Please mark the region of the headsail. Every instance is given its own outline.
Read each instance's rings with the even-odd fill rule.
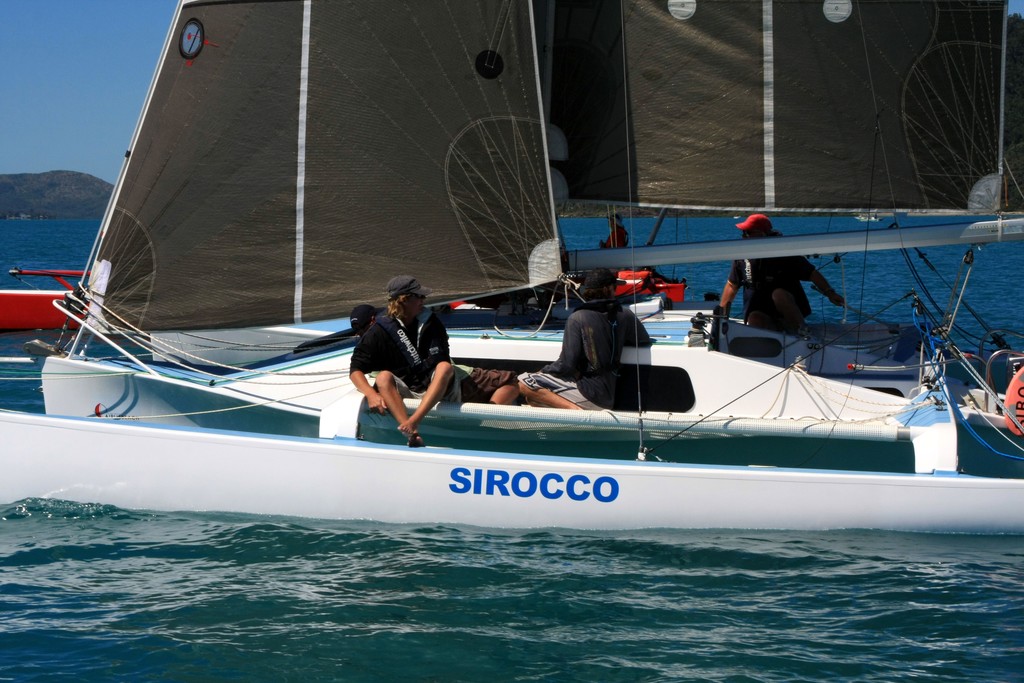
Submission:
[[[287,0],[277,1],[185,1],[172,29],[98,255],[113,265],[105,303],[120,316],[146,330],[234,327],[345,317],[355,303],[382,301],[384,283],[396,273],[413,273],[442,299],[517,288],[555,277],[559,271],[530,2],[451,0],[444,3]]]
[[[559,3],[555,22],[552,120],[568,138],[569,158],[561,167],[574,199],[681,207],[790,210],[992,210],[1000,184],[1002,60],[1006,3],[1001,0],[641,0],[634,2]]]

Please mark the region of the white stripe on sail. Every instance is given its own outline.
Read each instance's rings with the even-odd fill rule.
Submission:
[[[305,0],[303,12],[302,48],[300,74],[297,153],[295,250],[294,322],[302,322],[303,277],[304,269],[304,194],[306,151],[306,130],[309,60],[311,0]]]
[[[763,130],[764,140],[764,197],[765,207],[771,210],[775,205],[774,131],[774,80],[773,63],[774,57],[772,0],[763,0],[763,67],[764,75],[763,108],[764,126]]]

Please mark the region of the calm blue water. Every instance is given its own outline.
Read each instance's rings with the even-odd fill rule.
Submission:
[[[652,532],[600,533],[558,531],[510,532],[443,526],[401,526],[215,514],[149,513],[47,500],[0,502],[0,680],[27,681],[341,681],[1024,681],[1024,543],[1021,538],[879,533]],[[82,267],[96,222],[0,222],[0,267]],[[1020,327],[1019,309],[1002,284],[1021,264],[1022,246],[1006,245],[981,250],[968,297],[992,325]],[[845,258],[847,297],[866,308],[883,306],[901,294],[905,264],[895,255]],[[5,402],[36,410],[41,403],[26,369],[0,364],[0,388]],[[709,264],[678,269],[696,292],[720,290],[728,264]],[[735,236],[729,220],[717,223],[675,222],[672,233]],[[928,249],[928,257],[952,281],[962,249]],[[564,226],[569,244],[588,245],[604,228],[575,222]],[[56,333],[0,334],[0,356],[14,355],[25,340]],[[843,271],[833,263],[824,271],[837,286]],[[667,224],[660,238],[674,239]],[[803,227],[779,224],[786,233]]]

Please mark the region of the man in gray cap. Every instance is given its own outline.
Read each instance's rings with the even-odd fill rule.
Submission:
[[[454,381],[455,374],[450,357],[448,335],[441,321],[430,311],[425,309],[424,301],[431,292],[411,276],[403,275],[391,279],[386,286],[388,302],[386,314],[376,316],[376,323],[365,330],[353,352],[350,367],[350,378],[354,386],[365,396],[370,409],[380,413],[390,412],[398,423],[398,429],[408,438],[409,447],[424,446],[417,427],[427,413],[441,400],[460,402],[459,382]],[[402,398],[420,398],[420,405],[410,417]],[[377,371],[375,385],[371,386],[366,376]]]
[[[581,292],[586,301],[571,314],[566,323],[560,355],[556,361],[544,367],[539,372],[519,374],[519,390],[530,406],[596,410],[613,408],[621,353],[624,346],[647,346],[652,342],[646,330],[633,313],[614,300],[615,287],[621,283],[609,269],[597,269],[587,275]]]

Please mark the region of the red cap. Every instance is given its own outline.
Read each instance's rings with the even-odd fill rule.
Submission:
[[[765,214],[752,214],[745,221],[736,225],[738,229],[745,231],[753,229],[769,232],[773,229],[770,219]]]

